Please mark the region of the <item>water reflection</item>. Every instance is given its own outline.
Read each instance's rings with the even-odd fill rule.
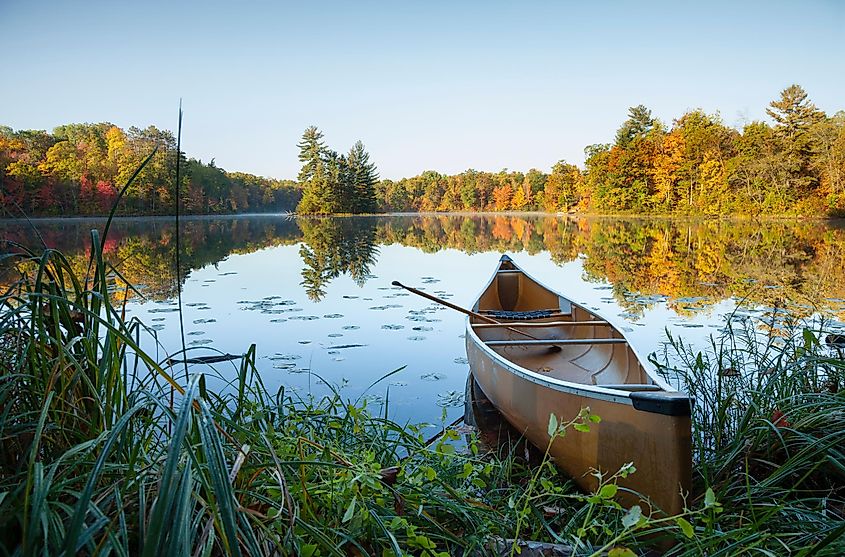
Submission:
[[[470,254],[480,252],[548,252],[553,261],[561,265],[579,258],[583,260],[583,281],[609,283],[607,295],[635,317],[653,305],[667,303],[677,314],[690,316],[724,299],[738,296],[772,308],[792,304],[792,311],[807,313],[819,308],[840,309],[845,297],[845,231],[841,223],[817,221],[683,221],[663,219],[575,218],[499,215],[415,215],[411,216],[290,219],[278,216],[264,216],[186,219],[183,224],[181,276],[174,275],[175,243],[173,222],[162,218],[116,220],[106,244],[106,254],[128,281],[145,286],[144,295],[157,300],[173,297],[177,281],[184,283],[192,270],[218,264],[232,254],[247,254],[272,246],[300,244],[301,284],[311,301],[324,299],[328,285],[342,274],[350,275],[359,286],[365,284],[379,255],[379,246],[400,244],[430,253],[449,248]],[[62,250],[80,271],[86,267],[91,227],[102,227],[102,221],[73,219],[35,222],[46,245]],[[30,246],[38,245],[37,237],[24,221],[0,222],[1,238]],[[0,281],[7,283],[19,275],[8,264],[1,270]]]
[[[189,358],[240,353],[254,342],[257,346],[256,366],[270,390],[284,386],[290,393],[325,395],[325,384],[344,386],[344,396],[389,402],[394,419],[439,423],[445,414],[448,423],[459,413],[468,369],[464,344],[464,316],[390,286],[394,278],[466,306],[488,278],[501,252],[511,253],[522,267],[552,287],[617,322],[640,353],[660,351],[666,328],[687,341],[704,343],[733,320],[746,318],[776,325],[783,308],[811,314],[816,306],[840,312],[845,308],[845,231],[840,225],[821,222],[687,222],[667,220],[582,219],[502,215],[409,215],[403,216],[291,219],[278,216],[191,218],[183,221],[181,271],[175,275],[175,229],[168,219],[120,219],[113,224],[106,246],[106,255],[129,282],[142,286],[143,298],[130,299],[125,312],[150,325],[157,338],[144,345],[161,361],[181,351],[180,316],[184,323]],[[91,228],[103,226],[103,220],[35,221],[45,244],[62,250],[78,274],[86,274]],[[24,222],[0,222],[0,237],[37,248],[40,240]],[[1,258],[0,282],[8,284],[29,269],[12,267],[8,258]],[[182,313],[174,299],[177,284],[182,284]],[[379,378],[399,368],[404,371],[379,384]],[[739,297],[746,297],[750,303],[737,310]],[[18,249],[8,243],[2,251]]]
[[[370,276],[370,269],[375,264],[378,251],[376,244],[376,222],[374,218],[303,218],[297,221],[302,233],[302,244],[299,250],[303,263],[301,284],[312,301],[321,301],[326,293],[325,288],[330,281],[345,273],[349,275],[358,286],[362,286]]]

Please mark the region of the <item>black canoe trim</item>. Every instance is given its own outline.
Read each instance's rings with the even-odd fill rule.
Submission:
[[[641,411],[655,413],[672,416],[691,416],[692,401],[689,396],[682,393],[650,392],[631,392],[629,395],[634,408]]]

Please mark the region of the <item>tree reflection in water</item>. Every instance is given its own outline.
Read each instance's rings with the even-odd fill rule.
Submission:
[[[396,244],[431,253],[448,248],[469,252],[547,253],[560,266],[581,258],[583,272],[579,280],[611,283],[611,294],[625,309],[637,314],[649,305],[648,298],[664,297],[677,313],[691,313],[733,296],[747,297],[750,302],[780,308],[792,303],[794,312],[807,314],[827,306],[840,307],[845,296],[845,225],[835,221],[750,221],[559,217],[547,215],[454,215],[436,214],[362,217],[288,218],[279,215],[185,219],[182,231],[182,272],[178,280],[173,274],[175,237],[171,219],[118,219],[112,227],[105,252],[131,283],[147,285],[144,294],[153,300],[173,297],[177,281],[184,282],[192,270],[216,264],[232,253],[246,254],[275,246],[301,244],[299,254],[303,262],[301,283],[311,300],[322,300],[331,280],[348,273],[359,286],[367,280],[379,254],[378,246]],[[73,220],[34,221],[48,246],[62,250],[75,269],[85,275],[91,227],[102,227],[102,221]],[[0,237],[38,249],[40,242],[23,221],[0,222]],[[20,275],[6,258],[0,264],[0,284],[7,284]],[[0,251],[15,251],[11,246]]]
[[[330,218],[299,218],[297,223],[302,232],[302,244],[298,252],[304,263],[301,283],[311,301],[320,301],[326,294],[325,288],[329,282],[347,272],[357,285],[363,286],[370,275],[370,268],[375,264],[377,255],[375,219],[366,217],[348,218]]]

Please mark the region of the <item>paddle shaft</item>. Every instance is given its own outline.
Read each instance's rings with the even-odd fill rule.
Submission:
[[[400,287],[413,293],[467,315],[484,321],[488,323],[504,326],[508,330],[517,333],[533,340],[542,340],[530,334],[502,323],[494,319],[463,308],[447,301],[412,287],[404,285],[397,281],[393,281],[392,285]]]

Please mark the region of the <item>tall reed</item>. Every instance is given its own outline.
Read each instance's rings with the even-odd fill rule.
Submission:
[[[820,340],[825,337],[823,320],[794,320],[785,312],[777,309],[763,319],[730,319],[727,334],[711,341],[710,349],[698,352],[669,334],[668,351],[659,363],[666,376],[677,381],[695,398],[693,421],[694,464],[699,494],[710,488],[721,504],[721,512],[698,524],[695,538],[674,552],[680,555],[735,555],[746,551],[774,555],[845,555],[845,360]]]

